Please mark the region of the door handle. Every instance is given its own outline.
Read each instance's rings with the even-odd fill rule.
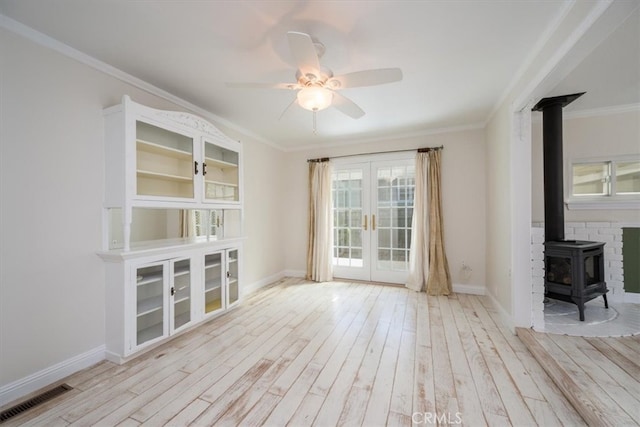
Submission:
[[[372,231],[375,231],[376,229],[376,221],[375,214],[373,214],[372,217]]]
[[[367,222],[368,224],[368,219],[367,215],[364,215],[364,219],[363,226],[364,231],[367,231],[368,226]]]

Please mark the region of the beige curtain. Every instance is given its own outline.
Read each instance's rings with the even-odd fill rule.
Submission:
[[[321,282],[332,280],[332,262],[333,232],[331,167],[329,162],[309,162],[309,210],[308,233],[307,266],[306,279]]]
[[[428,153],[422,153],[418,152],[416,159],[416,176],[414,196],[414,207],[412,221],[411,241],[409,267],[410,271],[406,286],[411,289],[418,292],[423,291],[429,274],[429,244],[428,233],[429,229],[428,200]]]
[[[180,211],[180,237],[184,238],[188,237],[192,237],[196,235],[196,229],[195,211],[185,209]]]
[[[431,150],[426,153],[429,159],[429,189],[428,193],[429,197],[429,269],[430,267],[426,289],[428,295],[448,295],[452,293],[452,287],[448,263],[445,252],[441,192],[441,150]]]
[[[407,284],[408,288],[418,291],[426,290],[429,295],[448,295],[452,292],[452,288],[448,264],[445,252],[444,241],[441,190],[441,150],[429,150],[428,152],[418,153],[416,160],[416,183],[414,203],[414,211],[412,223],[412,238],[410,260],[410,272]]]

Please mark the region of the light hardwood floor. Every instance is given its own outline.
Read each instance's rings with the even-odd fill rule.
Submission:
[[[4,424],[8,425],[31,425],[130,426],[139,425],[252,426],[413,425],[432,425],[437,420],[473,426],[526,425],[586,425],[521,341],[502,327],[487,298],[458,294],[448,297],[428,297],[400,287],[343,282],[317,284],[295,279],[285,279],[251,295],[235,309],[121,366],[106,361],[63,380],[75,389]]]
[[[568,398],[576,409],[590,425],[640,426],[640,336],[594,338],[596,337],[576,337],[564,335],[539,333],[528,329],[518,329],[518,335]]]

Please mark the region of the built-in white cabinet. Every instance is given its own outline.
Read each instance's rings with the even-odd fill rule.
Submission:
[[[124,96],[121,104],[105,109],[105,195],[103,228],[104,244],[99,254],[106,262],[106,345],[108,358],[118,363],[234,306],[240,298],[243,207],[242,178],[242,148],[240,143],[229,138],[204,119],[187,113],[158,110],[139,104]]]

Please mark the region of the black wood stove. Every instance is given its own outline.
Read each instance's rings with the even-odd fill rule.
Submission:
[[[603,251],[604,243],[585,241],[557,241],[545,243],[545,295],[554,299],[572,302],[578,305],[580,321],[584,321],[584,303],[599,296],[603,296],[605,305],[608,309],[608,304],[606,296],[607,289],[604,280],[604,260]]]
[[[563,126],[562,109],[567,105],[585,93],[575,94],[546,98],[539,101],[532,110],[543,112],[543,152],[544,174],[545,248],[545,295],[550,298],[571,302],[578,306],[580,320],[584,322],[584,303],[602,295],[606,309],[608,306],[606,295],[608,291],[604,279],[604,243],[598,242],[565,240],[564,227],[563,162]]]

